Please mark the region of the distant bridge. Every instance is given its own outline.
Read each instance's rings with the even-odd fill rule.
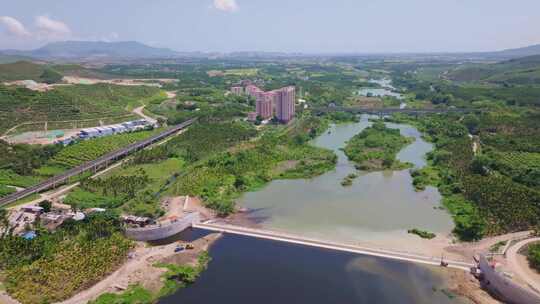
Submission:
[[[468,113],[474,111],[470,109],[458,108],[435,108],[431,109],[395,108],[370,108],[350,107],[346,107],[336,106],[334,107],[316,107],[312,109],[316,112],[347,112],[359,114],[382,115],[390,115],[395,113],[414,114],[418,115],[423,114],[438,114],[454,112],[461,113]]]
[[[411,253],[380,249],[341,243],[332,242],[310,238],[303,237],[285,233],[266,230],[248,228],[230,225],[203,223],[193,223],[191,227],[195,228],[225,233],[247,236],[264,239],[273,240],[309,246],[359,254],[409,262],[417,263],[435,266],[441,266],[441,257],[433,257]],[[476,265],[462,261],[444,260],[448,267],[468,271]]]
[[[17,192],[11,194],[0,199],[0,208],[15,201],[47,189],[53,188],[66,182],[72,177],[91,170],[95,171],[102,166],[106,167],[111,163],[130,154],[162,140],[193,124],[197,119],[192,119],[168,129],[158,134],[141,141],[137,142],[115,151],[111,152],[93,160],[68,170],[61,174],[48,179],[38,184]]]

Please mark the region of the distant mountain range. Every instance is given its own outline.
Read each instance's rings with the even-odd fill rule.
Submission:
[[[149,46],[135,41],[119,42],[75,41],[67,41],[50,43],[40,48],[28,51],[14,50],[8,50],[0,51],[0,62],[2,62],[2,58],[29,58],[45,60],[58,59],[72,60],[83,59],[91,60],[92,59],[162,59],[186,57],[256,58],[271,58],[313,56],[308,54],[273,52],[235,52],[227,54],[194,52],[188,53],[179,52],[166,48],[158,48]],[[540,44],[525,47],[500,51],[471,53],[446,53],[446,55],[464,57],[504,60],[535,55],[540,55]],[[419,53],[418,55],[424,56],[440,56],[440,54]],[[400,54],[394,54],[393,56],[400,56]],[[319,56],[324,56],[324,54],[319,54]],[[3,61],[12,61],[6,59]]]
[[[540,44],[536,44],[538,45],[533,45],[525,47],[505,50],[493,52],[487,52],[481,53],[487,56],[493,57],[508,58],[508,59],[515,58],[525,57],[529,56],[540,55]]]
[[[165,48],[156,48],[137,42],[132,41],[124,42],[101,42],[79,41],[66,41],[64,42],[58,42],[50,43],[38,49],[28,51],[12,50],[0,51],[0,54],[12,56],[22,56],[40,59],[83,59],[116,58],[134,59],[137,58],[168,58],[179,57],[181,53]]]
[[[451,71],[445,76],[451,80],[458,81],[468,82],[475,81],[503,84],[514,84],[523,85],[540,83],[540,55],[534,55],[532,56],[522,57],[498,62],[490,64],[478,64],[462,65]],[[519,52],[516,54],[524,54]]]

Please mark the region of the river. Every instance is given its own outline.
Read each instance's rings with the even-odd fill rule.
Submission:
[[[360,122],[332,126],[329,131],[315,140],[314,145],[332,150],[338,155],[338,162],[335,170],[309,180],[280,180],[272,182],[260,191],[248,193],[239,201],[241,206],[254,210],[248,216],[266,228],[285,231],[318,238],[345,241],[358,241],[376,244],[401,243],[405,246],[418,240],[417,236],[407,234],[408,229],[417,228],[443,235],[449,234],[453,227],[451,218],[446,211],[439,209],[441,196],[436,188],[428,187],[424,192],[416,192],[412,185],[412,179],[408,171],[359,172],[359,176],[350,187],[343,187],[340,183],[348,174],[358,172],[340,149],[345,146],[346,141],[369,125],[367,117],[363,116]],[[406,125],[388,124],[390,128],[399,128],[403,135],[414,137],[415,141],[398,153],[398,159],[412,163],[419,168],[425,165],[424,155],[432,150],[432,146],[421,138],[421,134],[414,127]]]
[[[383,259],[246,237],[227,235],[211,247],[212,262],[195,284],[161,300],[160,304],[185,303],[355,303],[464,303],[464,299],[452,298],[441,292],[445,282],[432,268],[413,264]],[[261,190],[245,194],[239,204],[252,210],[247,216],[266,228],[336,241],[372,243],[382,246],[391,245],[400,248],[420,247],[427,242],[413,235],[407,234],[406,230],[414,227],[431,231],[443,236],[451,232],[452,222],[448,214],[438,208],[441,198],[436,188],[429,187],[423,192],[414,191],[408,171],[362,172],[350,187],[343,187],[339,184],[345,176],[357,170],[340,149],[345,146],[346,141],[370,124],[365,116],[358,122],[331,126],[329,131],[312,142],[316,146],[332,149],[338,156],[338,162],[335,170],[309,180],[280,180],[271,182]],[[390,127],[399,128],[404,135],[414,137],[416,141],[399,152],[398,159],[413,163],[417,169],[425,165],[424,155],[432,149],[432,145],[424,141],[416,129],[407,125],[388,124]]]

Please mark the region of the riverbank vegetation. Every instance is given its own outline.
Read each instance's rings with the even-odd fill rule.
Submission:
[[[221,151],[189,166],[176,182],[172,193],[183,195],[187,194],[203,198],[206,206],[216,210],[223,216],[233,212],[235,201],[242,193],[260,188],[273,179],[302,178],[309,178],[323,173],[334,167],[337,157],[330,151],[312,146],[307,142],[324,131],[323,122],[320,118],[309,115],[305,115],[286,128],[280,127],[266,131],[257,139],[237,145],[231,149]]]
[[[540,272],[540,243],[536,243],[529,246],[527,250],[527,258],[531,267],[535,269],[538,272]]]
[[[345,153],[349,159],[357,164],[357,168],[361,170],[377,170],[390,169],[397,170],[409,167],[411,165],[403,163],[396,159],[396,155],[402,148],[411,143],[413,139],[408,138],[401,135],[399,130],[389,128],[381,121],[375,121],[372,126],[365,129],[363,131],[351,138],[344,149]]]
[[[359,176],[358,175],[354,173],[352,173],[348,175],[342,180],[341,185],[345,187],[351,186],[354,180],[355,179]]]
[[[429,166],[421,170],[412,173],[416,187],[420,189],[429,184],[437,186],[443,195],[443,203],[453,215],[456,226],[454,232],[463,240],[478,239],[485,235],[492,235],[531,229],[538,224],[540,217],[540,188],[536,181],[538,159],[535,154],[540,152],[537,143],[540,130],[537,123],[539,116],[534,112],[508,108],[503,110],[465,115],[452,114],[424,117],[418,120],[397,116],[399,121],[407,121],[418,126],[425,134],[426,138],[435,143],[435,150],[428,155]],[[474,144],[469,134],[473,134],[480,139]],[[478,142],[482,144],[473,151]]]
[[[111,272],[126,259],[127,253],[133,244],[122,235],[120,223],[115,215],[108,213],[96,213],[88,216],[85,220],[78,222],[68,220],[60,228],[53,232],[42,229],[37,230],[37,237],[31,240],[27,240],[15,235],[7,234],[3,235],[0,244],[0,266],[6,291],[14,298],[24,304],[36,304],[57,302],[68,298],[94,284]]]
[[[410,234],[414,234],[422,238],[427,239],[432,239],[436,237],[436,234],[426,231],[415,228],[408,230],[409,235]]]
[[[178,290],[194,283],[199,276],[207,267],[211,259],[207,251],[200,253],[195,266],[187,265],[165,264],[157,264],[153,266],[164,268],[168,269],[162,276],[163,285],[159,292],[154,293],[139,285],[132,285],[125,291],[119,294],[105,293],[93,301],[88,304],[154,304],[162,297],[172,294]]]

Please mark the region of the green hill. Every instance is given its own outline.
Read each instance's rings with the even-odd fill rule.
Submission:
[[[134,105],[154,97],[159,97],[161,92],[158,88],[145,86],[124,86],[105,84],[60,86],[51,91],[43,92],[32,91],[28,89],[9,86],[0,85],[0,134],[11,127],[23,123],[35,123],[49,121],[49,129],[68,127],[74,127],[68,124],[51,123],[69,120],[89,120],[118,117],[132,114],[128,111],[129,106]]]
[[[0,81],[5,82],[5,81],[28,80],[33,80],[37,82],[54,83],[60,82],[62,79],[62,74],[55,70],[51,67],[47,65],[37,64],[32,62],[26,61],[19,61],[12,63],[0,64]]]
[[[501,62],[493,64],[474,64],[461,66],[449,72],[446,76],[451,80],[462,82],[483,82],[503,84],[510,84],[525,85],[540,84],[540,55],[533,55],[535,56],[530,56]]]

